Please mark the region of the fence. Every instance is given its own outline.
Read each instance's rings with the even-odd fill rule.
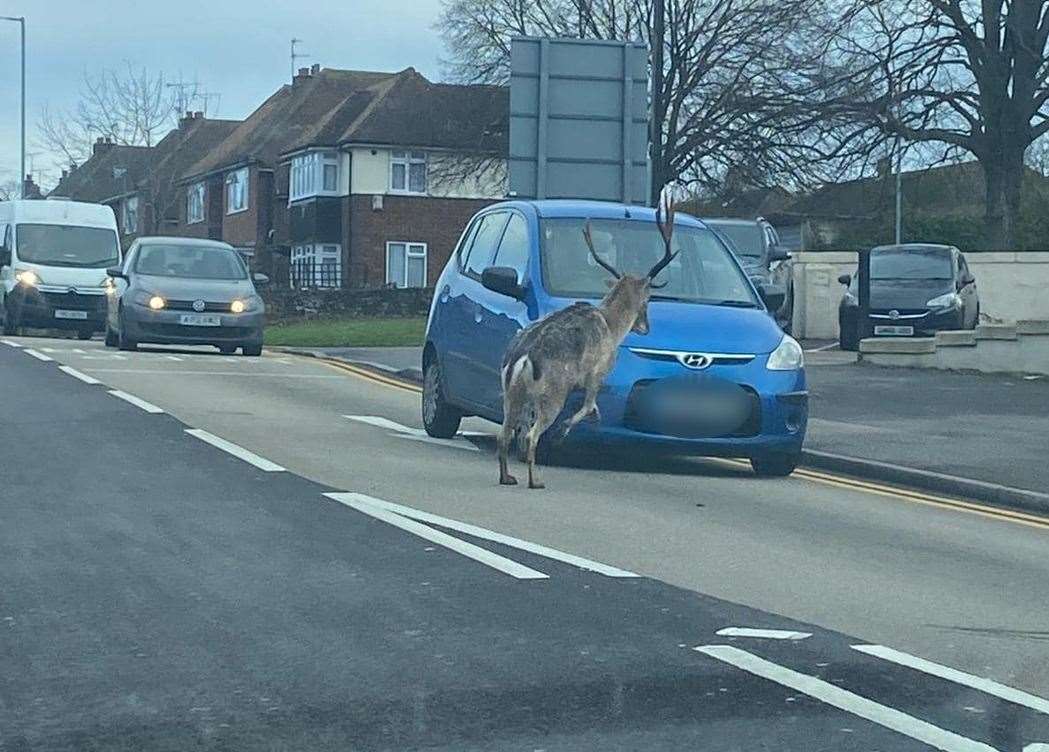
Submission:
[[[342,262],[340,258],[326,258],[319,260],[311,257],[296,258],[290,262],[289,273],[290,288],[299,290],[312,289],[337,289],[342,287]]]

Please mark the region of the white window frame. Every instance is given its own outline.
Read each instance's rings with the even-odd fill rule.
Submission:
[[[313,266],[313,278],[310,286],[315,289],[342,289],[342,277],[336,278],[336,284],[322,287],[319,282],[323,277],[322,269],[325,260],[330,259],[334,261],[337,268],[341,268],[342,256],[342,244],[322,243],[305,243],[291,246],[290,260],[292,264],[303,259],[311,259]]]
[[[248,166],[227,173],[225,181],[226,187],[226,214],[231,215],[246,211],[249,207],[249,192],[250,176]],[[239,204],[235,203],[237,187],[241,188]]]
[[[428,159],[425,151],[399,150],[390,152],[389,177],[389,193],[407,195],[427,195],[429,181],[428,176]],[[421,191],[416,191],[411,189],[410,173],[412,164],[423,164],[423,187]],[[394,185],[394,169],[396,165],[404,166],[404,186],[399,188]]]
[[[206,187],[204,182],[198,182],[187,187],[187,203],[186,210],[187,224],[194,224],[204,222],[206,215]],[[193,213],[194,197],[199,197],[199,213]]]
[[[408,288],[409,267],[408,258],[423,258],[423,280],[422,289],[428,286],[428,243],[413,241],[395,241],[386,242],[385,271],[384,279],[386,285],[393,284],[398,288]],[[390,256],[393,246],[403,246],[405,255],[402,278],[398,280],[391,280],[391,271]]]
[[[289,173],[289,203],[317,196],[342,196],[341,186],[342,172],[340,152],[331,150],[312,150],[292,157]],[[332,190],[324,188],[324,175],[326,167],[335,167],[335,186]]]
[[[134,234],[138,232],[139,217],[138,212],[139,196],[129,196],[124,199],[122,203],[122,228],[123,234],[127,235]],[[130,221],[133,216],[134,222]]]

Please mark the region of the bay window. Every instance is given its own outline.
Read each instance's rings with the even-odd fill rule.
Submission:
[[[318,195],[339,195],[340,175],[340,156],[338,152],[326,151],[311,151],[292,158],[290,170],[289,193],[290,202]]]

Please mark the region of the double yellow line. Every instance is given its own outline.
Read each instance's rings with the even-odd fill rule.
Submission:
[[[860,491],[888,498],[958,511],[1036,528],[1049,529],[1049,518],[1033,514],[1005,509],[969,501],[861,479],[804,468],[798,468],[791,477],[804,479],[815,483],[855,491]],[[423,392],[419,385],[365,368],[332,359],[320,358],[321,362],[330,367],[356,376],[370,382],[416,394]],[[708,461],[719,463],[741,469],[748,469],[750,464],[741,460],[708,457]]]

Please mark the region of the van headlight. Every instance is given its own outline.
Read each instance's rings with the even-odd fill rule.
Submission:
[[[795,339],[785,334],[779,345],[768,357],[767,366],[768,370],[783,371],[802,369],[804,363],[804,355],[802,347]]]
[[[949,310],[961,307],[962,303],[961,297],[956,293],[951,292],[936,297],[928,301],[926,305],[931,309],[944,310]]]
[[[15,275],[16,280],[20,283],[28,287],[38,287],[41,283],[41,279],[33,270],[23,270]]]

